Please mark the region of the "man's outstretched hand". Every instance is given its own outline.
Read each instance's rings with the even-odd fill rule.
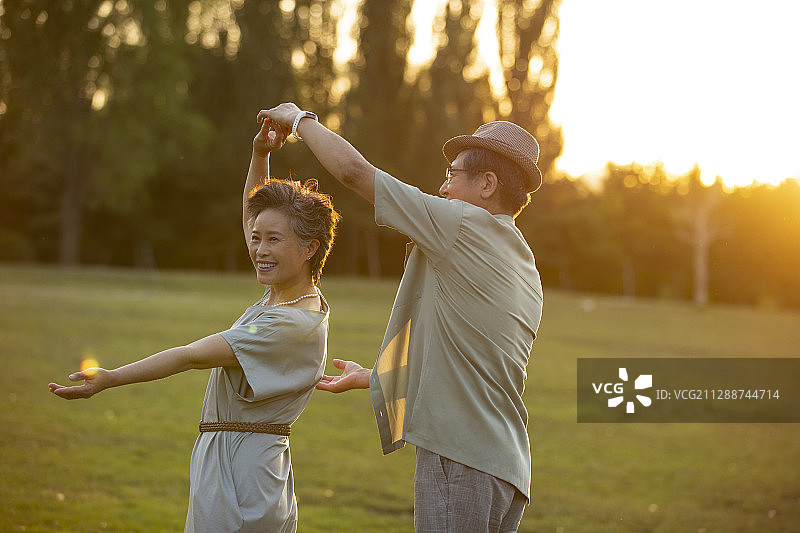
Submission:
[[[338,376],[332,376],[324,375],[316,386],[317,389],[323,390],[336,393],[344,392],[353,389],[368,389],[371,369],[365,369],[358,364],[352,361],[345,361],[338,359],[334,359],[333,363],[336,368],[343,370],[342,374]]]

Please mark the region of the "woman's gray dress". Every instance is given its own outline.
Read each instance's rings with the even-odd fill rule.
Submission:
[[[298,308],[265,306],[260,303],[249,307],[230,329],[221,334],[231,346],[241,367],[213,368],[204,399],[202,422],[222,421],[291,424],[300,416],[324,371],[329,313],[327,302],[321,297],[324,311],[317,312]],[[185,529],[186,533],[265,532],[292,532],[296,530],[297,514],[288,437],[268,434],[220,431],[200,433],[191,456],[189,509]]]

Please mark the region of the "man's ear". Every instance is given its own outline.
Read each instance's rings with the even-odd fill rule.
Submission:
[[[488,199],[494,195],[498,188],[498,179],[495,173],[491,171],[484,171],[481,176],[481,198],[485,200]]]

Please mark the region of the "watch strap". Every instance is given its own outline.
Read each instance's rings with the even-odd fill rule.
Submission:
[[[291,134],[297,139],[302,141],[302,138],[298,135],[297,130],[300,120],[304,118],[311,118],[317,121],[319,120],[316,114],[310,111],[300,111],[296,116],[293,123]]]

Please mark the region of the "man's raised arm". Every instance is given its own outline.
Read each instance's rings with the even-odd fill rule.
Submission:
[[[300,119],[296,127],[296,133],[308,146],[314,155],[330,174],[345,186],[360,195],[374,205],[374,181],[375,167],[368,162],[350,143],[340,136],[329,130],[313,118],[306,117]],[[271,119],[290,131],[299,115],[303,113],[294,103],[284,103],[274,108],[260,111],[258,115],[259,120],[266,118]]]

